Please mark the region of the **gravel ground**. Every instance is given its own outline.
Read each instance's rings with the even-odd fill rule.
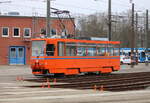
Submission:
[[[113,92],[104,91],[84,90],[65,89],[55,88],[32,88],[24,87],[22,86],[33,85],[37,84],[41,85],[41,83],[30,82],[26,81],[16,81],[17,76],[21,76],[25,79],[34,78],[34,77],[31,73],[31,71],[30,66],[2,66],[1,64],[0,69],[0,103],[150,103],[150,91],[149,89],[136,91]],[[145,64],[138,64],[140,65],[133,67],[135,68],[131,68],[130,65],[122,65],[120,71],[114,72],[115,73],[123,73],[142,72],[150,72],[150,66],[146,67]]]

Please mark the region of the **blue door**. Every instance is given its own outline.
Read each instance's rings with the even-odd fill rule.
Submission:
[[[11,48],[10,46],[9,52],[10,50],[9,55],[9,64],[16,65],[24,65],[25,63],[25,47],[16,46],[12,46]]]

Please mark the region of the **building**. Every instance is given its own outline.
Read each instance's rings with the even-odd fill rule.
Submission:
[[[46,18],[44,17],[36,17],[18,16],[0,16],[0,65],[19,65],[30,64],[31,45],[31,38],[35,38],[40,36],[38,35],[42,33],[40,32],[45,32],[46,24]],[[58,18],[52,17],[51,20],[52,20],[51,25],[51,31],[53,35],[58,34],[56,35],[60,35],[65,31],[70,35],[74,35],[75,31],[74,30],[74,26],[73,21],[74,23],[74,18],[68,19],[70,18]]]

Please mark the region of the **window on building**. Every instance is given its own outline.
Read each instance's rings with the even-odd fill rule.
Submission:
[[[41,29],[41,34],[47,35],[46,34],[46,29],[44,28]]]
[[[56,35],[57,33],[56,29],[52,29],[51,32],[52,35]]]
[[[10,57],[12,58],[16,58],[16,48],[12,48],[10,49],[11,53],[10,51]]]
[[[14,28],[13,34],[15,34],[12,36],[16,37],[20,37],[20,29],[18,28]]]
[[[24,28],[24,37],[31,37],[31,29],[29,28]]]
[[[18,56],[19,58],[23,58],[24,56],[24,49],[22,48],[18,48]]]
[[[9,35],[9,28],[5,27],[3,27],[2,30],[2,37],[8,37]]]
[[[55,29],[51,29],[51,34],[53,35],[57,35],[57,30]],[[41,34],[47,35],[46,34],[46,29],[44,28],[41,29]]]
[[[67,30],[65,29],[63,29],[61,35],[63,36],[67,36]]]

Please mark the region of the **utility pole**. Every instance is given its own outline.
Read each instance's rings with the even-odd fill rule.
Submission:
[[[148,12],[150,11],[146,10],[146,37],[145,35],[146,39],[146,46],[145,50],[146,56],[145,65],[148,66],[149,65],[148,54],[148,37],[149,25],[149,20],[148,22],[149,16],[148,17],[149,13]]]
[[[46,34],[49,39],[51,36],[51,16],[49,15],[51,15],[50,11],[51,13],[50,8],[50,0],[47,0],[47,12],[46,25]]]
[[[112,33],[112,29],[111,26],[112,24],[111,15],[112,17],[111,12],[111,0],[108,0],[108,37],[109,41],[111,41]]]
[[[132,28],[131,41],[131,68],[135,67],[134,66],[134,50],[135,42],[135,38],[134,25],[134,3],[132,3],[132,25],[131,23]]]
[[[138,13],[136,13],[136,35],[135,40],[136,38],[135,42],[136,50],[136,65],[138,65]]]

